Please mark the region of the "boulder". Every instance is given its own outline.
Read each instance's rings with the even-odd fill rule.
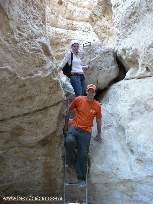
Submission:
[[[112,86],[104,98],[102,102],[103,117],[102,134],[103,140],[102,144],[92,143],[91,148],[92,161],[91,164],[90,182],[91,182],[89,195],[92,202],[97,204],[104,203],[102,204],[135,203],[139,203],[152,204],[153,166],[152,168],[153,156],[153,140],[152,138],[153,126],[151,122],[153,117],[153,107],[152,103],[153,95],[153,77],[139,80],[135,79],[129,81],[125,80],[119,82]]]
[[[40,0],[36,1],[23,1],[17,0],[13,1],[7,0],[9,1],[2,0],[0,3],[1,26],[0,43],[0,56],[1,62],[0,67],[4,67],[11,66],[11,69],[15,71],[18,75],[23,76],[31,76],[35,74],[39,73],[39,71],[43,71],[44,73],[53,70],[54,66],[53,61],[53,57],[51,52],[51,48],[49,44],[49,39],[46,33],[46,29],[45,20],[46,16],[45,7],[46,9],[45,3]]]
[[[153,20],[152,22],[153,14],[153,3],[145,0],[143,1],[137,1],[133,0],[129,1],[124,1],[123,5],[120,0],[112,0],[113,19],[114,31],[116,42],[116,49],[119,57],[121,58],[124,65],[128,72],[126,77],[127,79],[134,78],[142,78],[147,77],[153,75],[153,66],[152,61],[153,63],[152,47],[153,41],[151,37],[149,37],[153,35]]]
[[[53,196],[54,193],[58,193],[62,191],[63,183],[63,166],[62,162],[63,146],[62,128],[63,124],[63,99],[64,95],[61,87],[59,81],[56,76],[56,71],[46,30],[45,20],[46,16],[46,8],[45,1],[38,0],[24,1],[17,0],[11,1],[0,0],[0,22],[1,26],[0,41],[0,90],[1,94],[0,101],[0,188],[1,195],[48,195]]]
[[[112,49],[101,46],[103,45],[99,43],[95,43],[90,46],[85,47],[82,56],[82,60],[84,63],[85,64],[89,65],[89,68],[85,70],[86,82],[86,84],[94,83],[97,87],[97,89],[103,89],[105,88],[118,76],[119,72],[118,66],[116,60],[114,51]]]

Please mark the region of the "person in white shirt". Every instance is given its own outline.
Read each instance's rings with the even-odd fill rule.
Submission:
[[[72,68],[70,78],[70,82],[74,90],[76,96],[84,95],[85,93],[85,79],[83,71],[83,68],[88,68],[88,66],[83,66],[80,59],[79,54],[78,56],[79,50],[79,45],[78,41],[74,40],[73,42],[72,40],[70,47],[71,45],[71,50],[66,53],[64,58],[62,62],[59,67],[61,70],[64,67],[67,62],[68,62],[69,66],[71,63],[71,53],[73,53]]]

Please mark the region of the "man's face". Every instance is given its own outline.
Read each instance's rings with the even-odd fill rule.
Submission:
[[[85,92],[87,93],[87,97],[89,100],[93,100],[96,93],[94,89],[89,89]]]

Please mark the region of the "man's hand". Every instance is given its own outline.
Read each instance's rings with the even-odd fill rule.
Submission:
[[[68,110],[66,108],[63,113],[66,118],[67,114]]]
[[[98,134],[93,138],[94,140],[95,141],[99,143],[103,142],[102,141],[102,138],[100,134]]]

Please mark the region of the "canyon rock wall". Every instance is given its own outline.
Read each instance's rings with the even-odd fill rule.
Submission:
[[[86,79],[86,84],[88,84],[92,83],[96,85],[97,89],[98,90],[102,90],[108,86],[113,80],[117,78],[119,74],[119,70],[118,65],[116,61],[116,56],[113,50],[112,49],[104,48],[102,44],[100,43],[95,43],[90,46],[88,46],[84,48],[84,52],[82,52],[82,60],[83,64],[85,64],[89,65],[89,68],[84,70],[85,75]]]
[[[151,36],[153,35],[153,23],[152,19],[153,15],[153,2],[148,0],[138,1],[134,0],[126,1],[122,2],[117,0],[112,0],[113,20],[114,30],[116,38],[116,50],[128,72],[126,78],[142,78],[146,76],[153,76],[153,68],[152,70],[153,60],[152,50],[153,44],[153,40]]]
[[[153,7],[152,2],[147,0],[141,1],[128,0],[124,1],[114,0],[109,1],[101,0],[81,0],[77,1],[73,0],[44,1],[40,0],[25,1],[21,0],[0,0],[0,90],[1,94],[0,103],[0,192],[7,193],[46,195],[61,194],[63,190],[63,141],[61,135],[63,124],[63,91],[58,80],[55,62],[59,62],[68,48],[70,40],[77,38],[81,43],[91,42],[91,47],[84,48],[80,53],[85,64],[95,57],[92,63],[91,69],[85,71],[88,82],[95,82],[99,90],[105,88],[117,77],[119,72],[112,48],[116,51],[119,59],[127,73],[125,79],[112,85],[105,93],[105,97],[102,101],[103,117],[102,133],[103,141],[101,145],[92,141],[91,148],[91,165],[89,179],[89,199],[92,204],[153,204],[152,195],[153,177],[152,160],[153,154],[152,127],[153,109],[153,82],[152,75],[153,71],[152,48],[152,24]],[[109,68],[107,74],[105,68]],[[101,43],[99,47],[95,44]]]
[[[0,24],[1,28],[0,35],[0,90],[1,94],[0,99],[0,183],[0,192],[4,194],[20,194],[50,195],[57,192],[62,189],[62,148],[61,129],[58,125],[62,123],[61,112],[63,108],[63,92],[58,81],[55,77],[55,66],[53,63],[53,58],[46,29],[46,6],[45,1],[37,0],[27,1],[17,0],[13,1],[9,0],[0,0]]]
[[[126,70],[127,72],[125,79],[111,86],[104,98],[102,102],[103,112],[103,122],[102,129],[103,143],[100,145],[93,143],[91,148],[92,156],[92,164],[90,177],[91,181],[90,192],[92,202],[98,204],[117,204],[121,203],[126,204],[133,204],[137,203],[142,204],[153,204],[153,193],[152,195],[153,177],[152,161],[153,153],[153,142],[152,137],[153,127],[152,123],[153,113],[153,85],[152,69],[153,65],[152,60],[152,33],[153,27],[152,20],[153,10],[152,1],[137,1],[133,0],[129,1],[124,1],[112,0],[113,22],[113,26],[115,44],[115,48],[118,58]]]
[[[57,1],[53,0],[47,0],[47,6],[46,11],[47,17],[46,22],[47,20],[47,28],[51,46],[53,50],[55,59],[58,61],[62,59],[64,51],[69,49],[69,45],[71,40],[76,39],[82,44],[86,42],[98,42],[102,40],[104,45],[105,44],[112,40],[111,23],[111,15],[112,17],[111,8],[111,3],[104,0],[81,0],[77,1],[73,0],[61,0]],[[102,6],[103,4],[104,8],[102,11]]]
[[[96,33],[103,44],[103,45],[107,45],[107,47],[113,47],[114,42],[113,39],[113,35],[112,14],[113,16],[112,9],[112,5],[110,0],[98,0],[96,5],[92,10],[90,17],[90,24],[91,24],[93,28],[95,33]]]
[[[90,178],[90,192],[92,203],[103,204],[111,203],[110,204],[126,203],[130,204],[135,203],[144,204],[153,204],[152,196],[153,174],[153,169],[152,165],[153,159],[153,140],[152,135],[153,127],[151,122],[153,117],[153,107],[152,103],[153,97],[153,78],[142,79],[124,80],[111,87],[102,101],[103,113],[103,117],[102,134],[103,140],[102,144],[92,143],[91,150],[92,154],[92,162]]]

